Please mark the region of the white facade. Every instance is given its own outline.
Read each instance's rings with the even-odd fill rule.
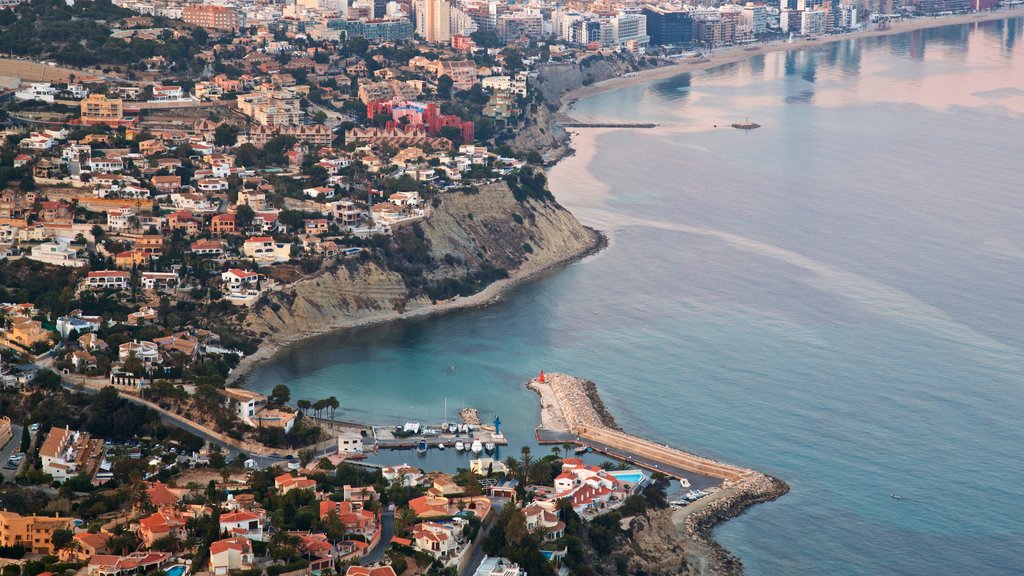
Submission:
[[[31,253],[27,258],[49,264],[68,267],[82,267],[87,264],[87,260],[83,258],[78,257],[78,251],[69,247],[68,245],[60,243],[44,243],[32,248]]]

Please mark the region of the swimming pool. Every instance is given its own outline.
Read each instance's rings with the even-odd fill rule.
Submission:
[[[176,565],[170,567],[165,570],[166,576],[183,576],[187,568],[183,565]]]
[[[625,471],[612,471],[608,473],[621,481],[633,485],[638,484],[646,479],[646,475],[641,471],[637,470],[629,470]]]

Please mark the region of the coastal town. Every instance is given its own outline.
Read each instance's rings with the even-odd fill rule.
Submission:
[[[267,576],[470,574],[479,576],[645,574],[634,539],[659,521],[679,528],[680,545],[712,549],[705,560],[717,569],[735,562],[710,539],[713,525],[787,492],[787,484],[764,473],[715,461],[626,433],[614,421],[590,381],[544,372],[527,384],[540,398],[541,417],[535,438],[506,438],[499,418],[483,422],[471,408],[451,422],[354,422],[348,397],[298,398],[284,382],[262,393],[244,388],[244,372],[278,343],[354,323],[384,320],[470,301],[498,282],[514,280],[599,249],[604,238],[575,221],[548,192],[544,168],[567,153],[565,128],[588,127],[565,113],[573,92],[607,81],[627,82],[648,70],[707,65],[716,53],[865,33],[935,17],[1016,9],[1017,0],[794,0],[718,3],[460,0],[284,1],[9,0],[0,6],[0,263],[0,568],[5,576],[128,576],[137,574]],[[427,452],[453,451],[465,457],[454,470],[380,463],[377,454],[404,449],[412,462]],[[687,556],[660,563],[661,573],[688,573]]]

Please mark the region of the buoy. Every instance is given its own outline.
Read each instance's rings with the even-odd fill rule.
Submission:
[[[540,374],[538,379],[540,383],[544,383],[545,381],[545,376],[543,370],[542,371],[541,369]]]

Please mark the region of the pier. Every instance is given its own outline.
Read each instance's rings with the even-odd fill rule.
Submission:
[[[537,442],[550,444],[570,442],[589,447],[594,450],[679,479],[687,472],[723,480],[723,486],[733,485],[758,474],[752,470],[723,463],[627,433],[619,429],[605,409],[596,393],[596,386],[589,381],[562,374],[543,374],[529,382],[528,387],[540,396],[542,407],[542,424],[537,431]]]
[[[597,123],[577,122],[573,121],[571,122],[559,122],[559,125],[565,128],[623,128],[646,129],[656,128],[659,125],[655,123]]]

